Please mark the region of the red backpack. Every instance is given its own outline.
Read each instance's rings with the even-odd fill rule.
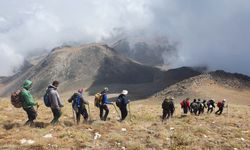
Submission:
[[[217,107],[220,107],[218,108],[222,107],[222,102],[218,102],[217,105]]]

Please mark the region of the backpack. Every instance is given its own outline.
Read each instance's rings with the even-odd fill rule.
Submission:
[[[185,99],[182,103],[182,108],[187,108],[188,105],[186,100]]]
[[[16,108],[21,108],[22,106],[21,91],[22,90],[18,90],[12,93],[11,94],[11,104]]]
[[[222,103],[220,102],[218,102],[217,105],[217,107],[220,107],[218,108],[222,107]]]
[[[81,106],[81,100],[79,95],[75,95],[74,99],[72,104],[73,108],[80,108]]]
[[[95,95],[94,104],[96,107],[100,107],[100,106],[102,102],[102,94],[98,93],[96,94]]]
[[[168,109],[166,110],[170,109],[170,101],[168,100],[164,100],[164,103],[163,101],[162,108],[164,109]]]
[[[51,103],[49,97],[50,90],[48,89],[47,88],[46,92],[43,97],[44,103],[46,107],[50,107],[51,105]]]
[[[120,108],[122,104],[122,97],[119,96],[116,101],[116,106]]]

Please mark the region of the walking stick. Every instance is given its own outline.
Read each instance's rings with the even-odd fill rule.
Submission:
[[[88,105],[89,117],[90,122],[92,120],[91,115],[90,106]]]
[[[114,104],[112,104],[119,118],[121,118],[120,114],[119,113]]]

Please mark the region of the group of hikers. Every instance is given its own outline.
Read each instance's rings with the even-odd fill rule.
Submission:
[[[32,85],[32,81],[28,80],[25,80],[22,86],[22,89],[15,92],[11,94],[11,103],[17,108],[23,108],[26,113],[27,113],[28,119],[25,124],[26,125],[32,126],[37,116],[37,111],[35,107],[39,108],[39,105],[34,99],[30,92]],[[53,81],[52,85],[49,85],[43,98],[44,100],[45,106],[50,107],[53,115],[53,119],[50,123],[53,125],[57,124],[62,114],[61,108],[64,107],[63,101],[61,99],[57,90],[59,85],[59,81]],[[78,91],[71,96],[67,101],[72,104],[73,113],[77,123],[79,125],[81,116],[83,116],[85,122],[87,122],[89,118],[89,114],[87,110],[85,105],[87,105],[89,110],[89,102],[83,98],[83,89],[79,89]],[[99,108],[100,112],[100,120],[106,121],[109,113],[109,109],[108,105],[114,105],[114,103],[108,100],[107,93],[109,90],[106,86],[103,91],[95,95],[95,106]],[[118,121],[124,121],[128,114],[127,106],[130,101],[127,97],[128,91],[123,89],[121,93],[118,97],[115,103],[118,108],[119,108],[121,113],[121,117]]]
[[[197,116],[204,113],[205,112],[205,108],[207,108],[207,113],[212,113],[215,107],[215,102],[213,99],[207,100],[195,99],[190,103],[190,98],[186,98],[180,102],[181,108],[183,109],[183,113],[185,116],[189,112],[192,114],[197,115]],[[163,121],[172,117],[175,110],[174,101],[173,103],[174,98],[172,97],[168,97],[163,100],[162,107],[163,111],[162,116],[162,121]],[[224,100],[218,102],[217,104],[218,110],[214,113],[217,115],[221,115],[225,106],[226,99],[222,99]]]
[[[22,89],[15,92],[11,94],[11,103],[17,108],[23,108],[26,113],[27,113],[28,119],[25,124],[31,126],[34,124],[34,121],[37,117],[37,111],[35,107],[39,108],[39,105],[34,99],[30,92],[32,85],[32,81],[28,80],[25,80],[22,86]],[[115,102],[116,103],[109,101],[107,94],[109,90],[106,86],[101,92],[96,94],[94,104],[101,111],[99,116],[101,121],[106,121],[109,113],[109,105],[113,105],[116,110],[115,104],[120,109],[121,115],[119,121],[125,120],[128,114],[127,106],[130,102],[127,96],[129,91],[123,90],[117,98]],[[62,114],[61,108],[64,107],[63,101],[61,99],[57,90],[59,85],[59,81],[53,81],[53,83],[49,85],[43,98],[44,100],[45,106],[50,107],[53,115],[53,119],[50,123],[53,125],[57,124]],[[77,124],[79,124],[81,115],[86,123],[89,119],[89,114],[86,108],[87,105],[90,112],[89,106],[89,102],[83,98],[83,89],[79,89],[78,91],[71,96],[68,100],[69,103],[71,103],[74,117],[74,121],[76,119]],[[211,99],[207,101],[205,100],[201,101],[199,98],[198,100],[194,99],[192,103],[190,103],[189,98],[187,98],[180,102],[184,114],[187,114],[189,110],[191,113],[197,115],[204,113],[206,107],[207,109],[207,113],[212,113],[215,106],[215,101]],[[169,97],[164,99],[162,105],[163,113],[161,117],[163,121],[172,117],[175,111],[174,101],[174,97]],[[226,100],[225,99],[221,102],[217,103],[219,110],[214,113],[220,115],[223,111],[225,104]]]

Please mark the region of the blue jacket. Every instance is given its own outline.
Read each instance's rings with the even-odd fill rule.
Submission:
[[[102,104],[111,104],[113,103],[109,101],[106,93],[102,92],[102,96],[103,96],[102,100]]]

